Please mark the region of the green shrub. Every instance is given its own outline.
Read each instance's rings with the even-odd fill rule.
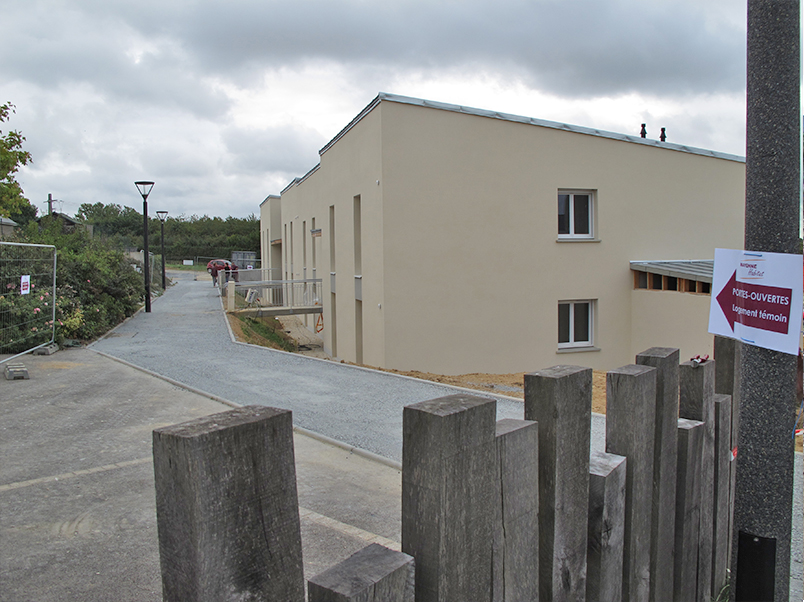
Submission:
[[[66,338],[89,340],[97,338],[122,321],[136,312],[144,300],[144,285],[142,279],[122,252],[111,248],[103,240],[91,238],[83,229],[65,234],[59,221],[43,220],[42,227],[32,222],[18,238],[22,242],[54,245],[57,250],[56,291],[56,337],[59,342]],[[17,318],[22,324],[35,308],[30,304],[39,299],[38,295],[6,295],[6,303],[14,305]]]

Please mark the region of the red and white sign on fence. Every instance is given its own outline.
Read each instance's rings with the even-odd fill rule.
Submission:
[[[769,253],[724,249],[716,249],[715,256],[709,324],[709,333],[737,339],[753,345],[795,355],[798,355],[802,317],[802,255]]]

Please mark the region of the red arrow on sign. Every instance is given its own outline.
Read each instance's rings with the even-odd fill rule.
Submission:
[[[716,298],[733,332],[735,323],[767,331],[786,334],[788,331],[792,290],[783,288],[745,283],[736,280],[736,270]]]

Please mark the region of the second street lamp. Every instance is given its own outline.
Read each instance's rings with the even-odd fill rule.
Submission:
[[[148,238],[148,219],[147,198],[155,183],[151,181],[137,181],[135,184],[143,199],[144,231],[143,229],[144,245],[143,255],[144,263],[145,297],[145,312],[151,313],[150,285],[150,262]]]
[[[159,217],[161,224],[161,256],[162,278],[162,286],[163,294],[166,290],[166,282],[165,259],[164,232],[164,226],[168,211],[156,211],[158,217]]]

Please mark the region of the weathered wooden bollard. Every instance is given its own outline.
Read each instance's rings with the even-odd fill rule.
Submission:
[[[168,602],[273,601],[304,602],[304,584],[291,412],[263,406],[249,406],[155,430],[153,434],[153,445],[157,519],[164,600]]]
[[[531,602],[538,599],[539,589],[538,579],[539,545],[538,423],[531,421],[505,419],[496,423],[496,479],[495,522],[493,556],[493,589],[492,602]]]
[[[699,363],[691,361],[680,364],[680,403],[679,417],[704,422],[704,430],[702,447],[701,480],[701,505],[699,541],[698,580],[698,589],[697,600],[708,600],[711,596],[713,587],[712,582],[713,542],[714,533],[713,514],[715,483],[715,408],[714,400],[715,388],[715,361],[710,360]]]
[[[537,421],[539,432],[539,575],[540,601],[549,602],[571,601],[583,602],[586,594],[586,563],[588,528],[589,474],[589,456],[591,423],[592,369],[573,366],[557,366],[525,375],[525,419]]]
[[[623,562],[623,602],[635,602],[649,600],[650,594],[651,538],[652,510],[654,487],[653,481],[656,391],[656,369],[648,366],[628,365],[607,373],[606,452],[627,457],[624,557]]]
[[[678,444],[676,526],[674,570],[674,602],[698,601],[698,562],[700,541],[701,489],[701,460],[705,426],[703,422],[686,419],[678,419]]]
[[[422,402],[405,407],[403,413],[402,538],[402,551],[415,558],[415,586],[417,602],[488,602],[491,598],[496,445],[495,436],[496,402],[485,398],[460,394]]]
[[[653,472],[654,489],[651,528],[651,555],[650,578],[651,590],[650,601],[663,602],[673,587],[673,566],[675,531],[675,500],[677,471],[679,359],[679,349],[655,347],[636,355],[636,364],[656,367],[656,402],[654,438],[655,442]]]
[[[587,583],[586,596],[587,602],[604,602],[622,600],[623,551],[625,524],[626,484],[627,459],[621,456],[597,451],[590,459],[589,512],[587,566]]]
[[[355,553],[347,559],[314,577],[308,581],[308,602],[414,602],[414,559],[409,555],[389,549],[379,544],[372,544]]]

